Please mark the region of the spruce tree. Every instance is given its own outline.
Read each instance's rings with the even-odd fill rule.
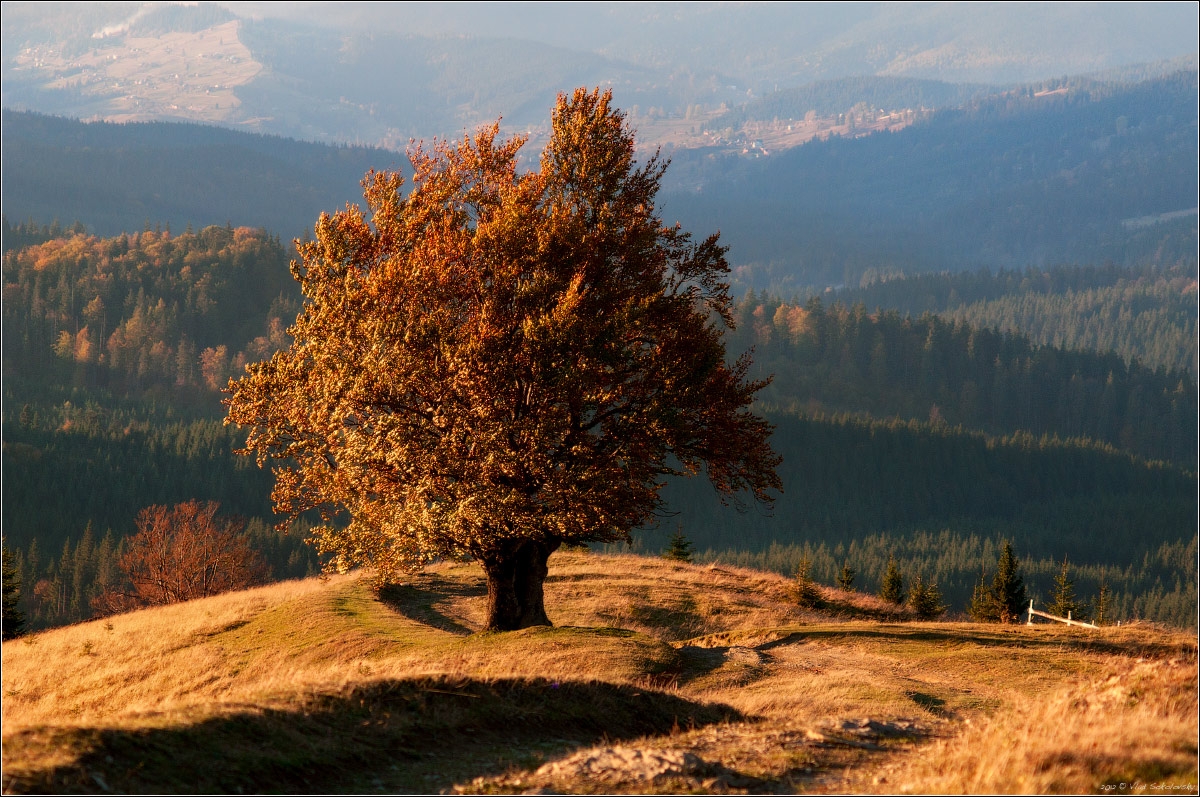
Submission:
[[[992,583],[991,592],[996,606],[998,619],[1002,623],[1011,623],[1019,621],[1020,615],[1028,608],[1028,597],[1019,571],[1019,567],[1010,542],[1005,542],[998,564],[997,571]]]
[[[968,615],[976,622],[997,622],[999,618],[999,610],[992,591],[986,582],[986,576],[981,566],[980,577],[974,588],[971,602],[968,608]]]
[[[811,577],[811,559],[806,555],[801,558],[797,566],[795,587],[797,600],[800,605],[806,607],[818,607],[822,602],[820,591]]]
[[[677,528],[676,532],[671,538],[667,548],[662,555],[664,559],[688,563],[692,563],[692,544],[683,533],[681,528]]]
[[[13,639],[21,635],[24,630],[24,615],[18,608],[18,603],[20,596],[20,583],[18,574],[7,547],[3,547],[2,554],[3,594],[2,612],[3,640]]]
[[[1111,589],[1106,581],[1102,581],[1094,605],[1095,609],[1093,613],[1094,617],[1093,622],[1097,625],[1102,625],[1107,624],[1110,620],[1109,614],[1111,610]]]
[[[905,596],[903,582],[903,577],[893,557],[889,557],[887,568],[879,592],[879,597],[898,606],[904,604]]]
[[[941,594],[935,583],[926,583],[919,574],[910,588],[908,599],[909,606],[923,619],[933,619],[944,613],[947,608],[941,602]]]
[[[1054,580],[1054,587],[1049,612],[1061,617],[1069,617],[1076,620],[1087,620],[1088,614],[1085,605],[1076,600],[1073,580],[1069,574],[1069,564],[1065,556],[1061,566]]]
[[[853,587],[853,582],[856,574],[856,570],[850,567],[847,559],[837,577],[839,586],[841,590],[849,592]]]

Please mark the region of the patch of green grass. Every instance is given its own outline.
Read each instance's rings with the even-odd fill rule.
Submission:
[[[304,598],[278,604],[261,612],[248,621],[237,624],[211,637],[210,641],[233,654],[244,664],[265,657],[275,658],[282,656],[309,661],[344,658],[352,648],[356,657],[377,658],[430,643],[435,634],[420,624],[400,622],[372,593],[364,582],[356,582],[317,598]]]

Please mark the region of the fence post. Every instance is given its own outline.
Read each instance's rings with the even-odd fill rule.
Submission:
[[[1033,609],[1034,600],[1030,598],[1030,603],[1027,616],[1027,625],[1032,625]]]

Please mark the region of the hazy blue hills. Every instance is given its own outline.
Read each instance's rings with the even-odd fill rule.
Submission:
[[[1112,261],[1119,264],[1195,262],[1196,234],[1196,208],[1197,134],[1197,79],[1194,71],[1132,85],[1103,84],[1040,95],[1032,89],[985,98],[962,109],[947,109],[896,133],[816,141],[758,160],[701,151],[675,151],[677,175],[701,185],[698,191],[682,185],[667,201],[668,213],[697,231],[720,228],[736,262],[756,266],[738,276],[745,282],[788,290],[808,284],[853,283],[868,269],[934,270]]]
[[[854,283],[867,271],[919,271],[1114,261],[1120,265],[1195,263],[1197,139],[1196,71],[1134,84],[1086,82],[1047,96],[1029,88],[981,98],[962,108],[947,108],[899,132],[816,141],[758,160],[715,150],[674,150],[666,212],[697,232],[721,230],[740,284],[772,287],[786,293],[807,285]],[[401,168],[406,162],[402,154],[377,148],[332,146],[182,123],[89,123],[4,111],[3,189],[8,220],[80,221],[102,235],[142,228],[146,220],[182,226],[233,223],[266,227],[288,239],[309,229],[319,214],[360,198],[359,181],[369,168]]]

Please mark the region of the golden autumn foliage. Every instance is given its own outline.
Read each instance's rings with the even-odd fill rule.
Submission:
[[[722,326],[732,323],[723,249],[715,234],[697,243],[677,226],[665,227],[653,204],[666,165],[656,157],[635,166],[633,137],[607,93],[580,91],[560,97],[553,114],[553,133],[537,172],[518,173],[520,137],[498,142],[498,123],[456,142],[412,149],[413,187],[406,195],[400,174],[371,172],[363,182],[368,218],[357,205],[318,220],[315,240],[300,245],[293,271],[306,302],[290,333],[295,342],[230,385],[229,420],[250,429],[246,448],[262,465],[277,459],[276,507],[289,516],[317,508],[329,519],[343,511],[350,522],[317,529],[318,545],[339,570],[369,564],[383,580],[441,557],[471,556],[483,564],[489,580],[489,628],[513,628],[548,622],[541,603],[547,556],[563,543],[622,540],[662,508],[659,490],[665,476],[704,472],[722,495],[746,491],[762,502],[779,486],[768,425],[747,409],[762,383],[746,379],[747,359],[726,365]]]

